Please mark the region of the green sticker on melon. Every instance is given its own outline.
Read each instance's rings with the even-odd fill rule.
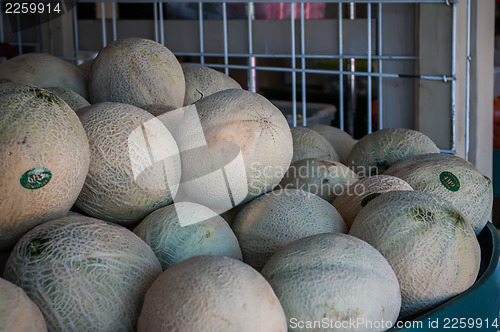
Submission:
[[[372,200],[382,194],[380,193],[374,193],[367,195],[361,202],[361,206],[364,207]]]
[[[44,187],[50,180],[52,176],[51,172],[47,168],[41,167],[37,167],[27,171],[22,175],[20,179],[20,183],[24,188],[31,189],[38,189]]]
[[[449,190],[455,192],[459,190],[460,188],[460,182],[458,178],[452,173],[448,171],[443,171],[440,175],[440,180],[443,186]]]

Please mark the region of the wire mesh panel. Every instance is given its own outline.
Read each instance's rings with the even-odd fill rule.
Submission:
[[[140,37],[152,39],[168,47],[182,62],[208,66],[220,70],[236,79],[244,88],[262,94],[272,101],[287,101],[290,105],[292,126],[305,126],[311,118],[311,104],[334,105],[337,111],[331,124],[347,131],[356,138],[385,127],[404,127],[422,130],[437,142],[443,152],[455,153],[457,136],[457,68],[466,67],[464,80],[468,82],[468,65],[469,53],[457,58],[457,52],[468,52],[468,38],[465,49],[457,47],[457,1],[447,0],[386,0],[353,2],[341,0],[316,2],[297,1],[279,2],[249,1],[234,2],[200,1],[196,2],[144,1],[98,2],[84,0],[74,4],[59,19],[71,38],[57,55],[80,64],[95,57],[101,48],[113,40],[131,37]],[[16,46],[19,53],[47,51],[47,43],[55,44],[57,40],[44,40],[41,26],[35,26],[30,29],[14,29],[6,22],[13,19],[4,12],[1,16],[0,42]],[[428,90],[438,93],[447,112],[428,128],[440,127],[445,134],[427,131],[418,115],[433,112],[425,109]],[[432,40],[436,31],[422,23],[422,16],[426,8],[439,9],[443,16],[436,27],[445,38],[447,43],[432,46],[427,40]],[[465,135],[468,136],[468,85],[465,106]]]

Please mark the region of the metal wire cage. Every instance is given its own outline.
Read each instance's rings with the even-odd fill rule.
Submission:
[[[359,1],[333,0],[319,2],[299,1],[276,2],[252,1],[199,1],[195,2],[141,1],[98,2],[82,0],[62,2],[64,14],[49,20],[40,19],[41,23],[25,29],[14,29],[22,26],[21,18],[6,14],[4,5],[0,25],[0,42],[17,47],[18,52],[49,52],[79,64],[95,57],[101,48],[113,40],[131,37],[149,38],[167,46],[182,61],[216,68],[237,79],[243,87],[272,99],[288,100],[292,107],[292,126],[307,124],[310,103],[318,102],[336,105],[337,111],[334,124],[357,138],[376,130],[387,127],[404,127],[420,130],[432,138],[443,151],[468,157],[470,136],[470,0],[363,0]],[[94,16],[85,17],[83,11],[91,5]]]

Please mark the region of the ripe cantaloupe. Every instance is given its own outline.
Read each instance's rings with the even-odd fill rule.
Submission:
[[[85,76],[87,80],[88,80],[90,73],[93,61],[93,59],[85,61],[84,62],[77,66],[77,68],[81,70]]]
[[[50,221],[33,229],[22,237],[16,245],[7,263],[4,275],[6,279],[21,287],[43,312],[49,331],[130,331],[135,329],[137,320],[146,291],[161,272],[161,265],[153,252],[143,241],[130,231],[121,226],[88,217],[66,217]]]
[[[392,166],[384,173],[401,178],[407,182],[416,190],[432,193],[449,202],[462,214],[472,226],[476,234],[479,234],[489,220],[491,214],[493,203],[493,185],[490,179],[482,174],[473,164],[460,157],[442,153],[437,154],[428,154],[415,156],[402,161]]]
[[[386,175],[375,175],[361,179],[349,187],[333,201],[333,205],[342,216],[348,228],[350,228],[358,212],[374,198],[385,192],[395,190],[413,190],[413,188],[405,181],[397,177]]]
[[[85,131],[74,111],[61,99],[47,90],[19,83],[6,83],[0,85],[0,249],[11,247],[23,234],[36,225],[55,218],[60,218],[70,210],[83,186],[89,167],[89,148]]]
[[[349,167],[354,167],[354,170],[360,178],[383,173],[388,168],[397,162],[415,155],[430,153],[439,153],[439,149],[431,139],[419,131],[402,128],[386,128],[374,132],[364,136],[356,143],[348,157],[345,165]]]
[[[217,70],[204,66],[191,65],[183,64],[182,67],[185,79],[186,89],[184,101],[184,106],[192,104],[195,102],[216,92],[228,89],[242,89],[239,83],[229,76]]]
[[[84,98],[73,90],[67,88],[55,87],[48,87],[46,89],[53,93],[62,99],[75,111],[79,109],[90,105],[90,103]]]
[[[187,108],[176,135],[176,140],[181,150],[183,186],[187,194],[201,204],[220,212],[226,211],[273,189],[279,182],[289,167],[293,151],[292,136],[286,119],[281,111],[261,95],[240,89],[229,89],[212,94]]]
[[[304,159],[314,158],[326,160],[334,162],[341,160],[333,147],[326,138],[319,134],[314,130],[303,127],[292,127],[291,131],[293,139],[293,154],[292,163]]]
[[[331,204],[318,196],[311,193],[295,189],[282,189],[268,193],[249,202],[239,213],[233,223],[232,227],[240,243],[244,261],[257,269],[261,269],[269,258],[279,249],[293,241],[314,234],[329,232],[338,232],[347,233],[347,228],[341,216]]]
[[[480,246],[471,226],[458,211],[447,202],[434,195],[415,190],[413,191],[389,191],[375,198],[358,213],[350,229],[349,234],[364,240],[381,252],[391,265],[397,276],[401,287],[402,304],[400,319],[407,319],[431,309],[472,286],[478,274],[480,265]]]
[[[176,142],[168,130],[160,121],[148,112],[135,106],[118,103],[98,103],[79,110],[77,113],[87,133],[90,147],[90,168],[82,190],[76,202],[76,206],[89,215],[97,218],[122,224],[133,224],[138,222],[154,210],[172,203],[178,188],[180,177],[180,158]]]
[[[315,131],[325,137],[334,148],[337,153],[339,157],[340,162],[345,163],[347,162],[347,158],[349,154],[356,142],[353,137],[346,132],[338,128],[332,126],[320,124],[312,124],[305,127]]]
[[[227,257],[202,255],[193,257],[176,264],[163,272],[155,281],[147,292],[138,322],[138,332],[178,332],[191,331],[246,332],[287,332],[287,323],[281,305],[268,282],[253,268],[239,261]]]
[[[375,249],[364,241],[345,234],[330,234],[313,235],[293,242],[274,254],[263,268],[262,274],[273,288],[283,307],[289,323],[289,331],[315,331],[319,330],[334,331],[383,331],[389,329],[395,322],[398,316],[401,304],[401,296],[397,278],[386,259]],[[322,325],[312,325],[319,321]]]
[[[293,163],[279,184],[279,188],[284,189],[299,189],[307,191],[317,195],[329,202],[331,202],[344,192],[346,188],[358,180],[358,176],[350,169],[339,162],[333,162],[326,160],[310,158],[312,159],[303,159]]]
[[[230,227],[224,219],[208,208],[198,204],[189,202],[180,202],[158,209],[150,214],[134,229],[134,233],[147,243],[155,253],[164,269],[190,257],[200,255],[219,255],[241,260],[242,256],[238,241]]]
[[[55,56],[45,53],[27,53],[15,57],[8,60],[0,65],[0,78],[7,79],[16,82],[34,85],[44,88],[51,87],[57,87],[68,88],[78,93],[86,99],[88,99],[87,86],[87,80],[83,72],[74,65]]]
[[[12,331],[35,332],[46,332],[47,328],[44,317],[38,307],[26,294],[21,288],[10,282],[4,279],[0,278],[0,330],[7,332]]]
[[[172,111],[176,109],[176,107],[170,105],[158,104],[150,104],[140,107],[143,109],[147,111],[153,115],[158,117],[159,116],[165,113]]]
[[[108,102],[117,102],[131,104],[139,107],[149,104],[157,103],[179,107],[183,105],[185,90],[185,81],[180,63],[168,48],[151,40],[139,38],[129,38],[112,42],[102,49],[93,62],[89,78],[89,93],[91,103]]]

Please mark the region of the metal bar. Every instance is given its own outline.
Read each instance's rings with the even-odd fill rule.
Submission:
[[[367,112],[368,110],[367,119],[367,133],[372,133],[372,76],[368,74],[367,81],[367,105],[368,103]],[[368,73],[372,73],[372,65],[371,60],[372,48],[371,46],[372,40],[371,31],[372,33],[371,24],[371,5],[370,2],[367,6],[367,22],[368,46],[367,44],[368,50],[368,54],[367,69]]]
[[[249,53],[248,60],[250,68],[248,71],[248,90],[252,92],[257,92],[256,83],[256,79],[257,71],[255,70],[256,62],[256,58],[253,54],[253,25],[252,23],[255,15],[253,2],[249,2],[247,5],[248,32],[248,51]]]
[[[297,112],[296,89],[296,67],[295,32],[295,12],[294,3],[290,3],[290,17],[291,39],[291,64],[292,72],[291,70],[292,78],[292,105],[293,123],[293,127],[297,127]]]
[[[349,107],[348,112],[349,110],[348,117],[348,133],[354,136],[354,125],[356,110],[356,86],[355,81],[356,75],[351,74],[356,71],[356,59],[352,58],[348,60],[350,60],[350,64],[349,68],[352,73],[348,76],[349,90]],[[356,16],[356,11],[355,13],[356,7],[354,2],[349,2],[349,19],[354,20]]]
[[[338,5],[338,36],[339,62],[339,120],[339,128],[344,131],[344,87],[343,80],[344,78],[342,73],[343,71],[343,28],[342,5],[340,2]]]
[[[116,2],[113,1],[112,4],[112,25],[113,41],[117,40],[117,27],[116,22],[117,24],[116,13]]]
[[[78,20],[77,9],[77,5],[75,2],[73,9],[73,16],[74,36],[74,55],[77,59],[78,58],[79,50],[79,39]],[[82,64],[77,61],[77,62],[77,65]]]
[[[159,4],[159,14],[160,32],[160,43],[163,45],[165,45],[164,25],[163,8],[163,2],[160,1]]]
[[[223,27],[223,31],[224,41],[223,39],[224,47],[224,54],[225,74],[229,76],[229,69],[228,65],[229,63],[228,58],[229,60],[228,53],[228,40],[227,19],[227,9],[226,2],[222,2],[222,11]]]
[[[455,102],[456,88],[456,84],[454,80],[451,84],[451,129],[452,133],[451,146],[450,150],[456,150],[456,107]],[[456,50],[457,46],[456,37],[457,22],[456,7],[454,4],[452,7],[452,41],[451,68],[452,76],[455,77],[456,75]]]
[[[366,55],[362,55],[346,54],[342,56],[336,55],[329,55],[307,54],[302,55],[300,54],[296,54],[296,58],[317,59],[328,59],[332,60],[343,59],[348,59],[352,58],[356,59],[367,60],[368,57]],[[257,58],[291,58],[291,55],[287,54],[280,54],[276,53],[272,54],[244,53],[229,53],[228,56],[231,57],[248,57],[253,56]],[[414,56],[381,55],[372,55],[372,60],[404,60],[413,61],[418,59],[418,57]],[[202,53],[191,52],[174,52],[178,55],[189,56],[198,56]],[[224,55],[224,53],[208,53],[203,53],[207,57],[220,57]]]
[[[379,130],[383,128],[383,84],[381,75],[378,79],[378,115],[378,128]],[[382,48],[382,9],[382,5],[380,2],[378,5],[378,18],[377,22],[378,26],[377,32],[378,48],[378,56],[382,56],[383,53]],[[383,69],[382,67],[383,65],[382,58],[379,57],[378,62],[378,73],[382,73]]]
[[[3,43],[5,42],[4,28],[3,21],[3,13],[2,6],[0,6],[0,42]]]
[[[203,17],[203,4],[200,0],[198,7],[199,30],[200,46],[200,63],[203,64],[205,63],[204,48],[204,36]]]
[[[470,137],[470,77],[471,53],[470,33],[471,15],[470,17],[471,5],[470,0],[467,0],[467,20],[466,27],[467,31],[466,36],[466,92],[465,99],[466,97],[465,108],[465,159],[469,161],[470,141],[469,143]]]
[[[158,22],[158,10],[157,5],[158,7],[158,2],[155,1],[153,4],[154,12],[154,28],[155,38],[155,42],[159,42]]]
[[[428,4],[456,4],[461,0],[375,0],[356,0],[356,3],[388,3],[413,4],[417,3]],[[126,3],[152,3],[158,0],[122,0],[119,2]],[[352,2],[352,0],[322,0],[321,2],[327,3],[348,4]],[[288,3],[292,2],[301,3],[305,3],[312,2],[309,0],[283,0],[282,2]],[[221,3],[221,0],[198,0],[198,2],[203,3]],[[96,0],[78,0],[78,2],[87,3],[94,3]],[[259,3],[269,3],[269,0],[255,0],[252,2]],[[229,0],[225,0],[225,2],[233,2]],[[165,1],[170,1],[168,0],[162,0]]]
[[[307,126],[307,115],[306,102],[307,104],[306,95],[306,71],[305,73],[306,66],[305,57],[303,56],[301,58],[301,66],[302,70],[301,75],[302,99],[302,118],[303,126]],[[305,54],[305,28],[304,7],[304,3],[300,3],[300,18],[301,40],[301,55]]]
[[[23,54],[22,45],[23,47],[22,37],[22,33],[21,26],[20,17],[18,14],[16,17],[17,32],[18,46],[18,52],[19,54]]]
[[[102,38],[103,46],[104,48],[107,44],[107,39],[105,14],[105,3],[103,0],[101,3],[101,12],[102,18],[101,16],[102,30]]]

